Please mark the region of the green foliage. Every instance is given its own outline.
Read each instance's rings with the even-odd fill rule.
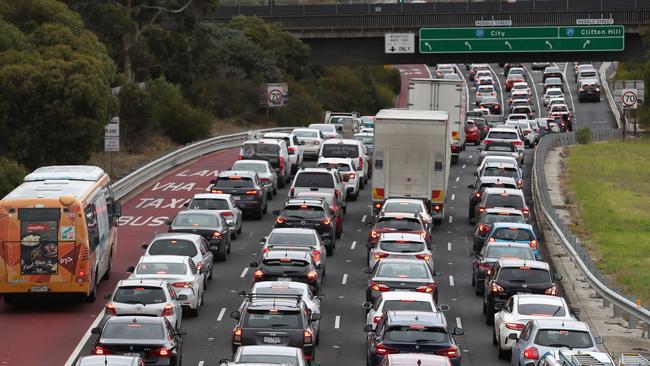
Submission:
[[[147,138],[156,132],[157,125],[155,120],[152,117],[152,106],[147,97],[146,91],[141,87],[133,83],[127,83],[121,89],[118,97],[120,110],[119,112],[121,136],[122,142],[127,150],[131,152],[140,148]]]
[[[28,173],[26,168],[16,161],[5,157],[0,156],[0,197],[3,197],[21,183],[23,179]]]
[[[592,139],[592,132],[590,128],[586,127],[584,128],[580,128],[576,133],[576,141],[580,144],[587,144],[591,143]]]
[[[309,94],[306,88],[300,83],[292,81],[288,83],[289,91],[289,102],[287,106],[280,109],[279,114],[280,113],[279,119],[282,126],[306,126],[307,124],[319,122],[322,116],[323,106],[313,95]]]

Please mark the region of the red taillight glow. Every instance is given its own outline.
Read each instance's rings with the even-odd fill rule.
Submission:
[[[221,215],[224,217],[232,217],[234,216],[233,212],[229,211],[226,211],[221,213]]]
[[[479,212],[481,213],[485,211],[485,207],[484,206],[480,206],[479,208]]]
[[[373,323],[377,324],[382,318],[383,316],[383,314],[379,314],[381,315],[374,316],[373,319]]]
[[[494,294],[500,293],[505,291],[503,287],[495,282],[492,282],[490,286],[490,292]]]
[[[539,354],[537,348],[533,347],[528,347],[530,348],[525,349],[523,353],[524,358],[528,359],[532,359],[536,360],[539,359]]]
[[[306,274],[307,281],[313,282],[317,280],[318,275],[316,271],[311,271]]]
[[[304,330],[303,337],[303,343],[306,344],[312,344],[313,342],[313,336],[311,330],[307,329],[308,330]]]
[[[284,157],[279,157],[279,170],[282,171],[284,170],[284,166],[285,162],[284,161]]]
[[[431,256],[428,254],[418,254],[414,256],[416,257],[416,258],[427,261],[430,260]]]
[[[223,194],[223,191],[214,189],[211,189],[211,193]]]
[[[261,270],[256,270],[258,271],[255,271],[253,275],[255,280],[258,280],[263,278],[264,274]]]
[[[286,222],[286,219],[283,217],[277,217],[276,219],[276,223],[278,224],[282,224]]]
[[[530,246],[533,250],[537,250],[538,248],[538,244],[537,240],[532,240],[529,245],[530,245]]]
[[[233,334],[233,341],[236,342],[241,342],[242,340],[242,329],[238,327],[234,329]]]
[[[328,218],[324,218],[320,220],[320,223],[324,225],[329,225],[331,222],[332,221]]]
[[[371,287],[372,290],[382,292],[386,292],[390,290],[390,288],[386,285],[382,283],[374,282],[372,282]]]
[[[152,351],[153,354],[158,356],[161,357],[169,357],[171,354],[170,350],[164,347],[162,347],[158,350],[154,351]]]
[[[384,356],[388,354],[395,354],[400,352],[399,349],[392,348],[384,345],[380,343],[376,347],[376,353],[381,356]]]
[[[215,231],[214,233],[213,231],[212,238],[218,239],[222,237],[221,233],[217,231]]]
[[[173,287],[178,288],[192,288],[192,282],[176,282],[172,284]]]
[[[451,346],[451,347],[435,351],[436,354],[441,356],[445,356],[450,358],[454,358],[459,356],[459,351],[457,347],[455,346]]]
[[[513,145],[518,146],[523,145],[523,142],[520,140],[513,140],[512,143]]]
[[[377,239],[379,237],[379,233],[375,230],[372,230],[370,233],[370,237],[373,239]]]
[[[107,303],[105,312],[109,315],[117,315],[116,312],[115,306],[111,303]]]
[[[516,330],[521,330],[524,328],[524,324],[516,323],[512,323],[508,322],[506,323],[506,327],[507,329]]]
[[[93,354],[98,355],[103,355],[110,354],[112,353],[108,350],[100,346],[95,346],[94,351],[93,349]]]
[[[359,170],[363,170],[364,165],[363,158],[359,158],[359,162],[358,167]]]
[[[373,258],[377,260],[380,259],[385,258],[389,256],[389,253],[381,252],[375,252],[373,256]]]
[[[529,209],[526,207],[525,206],[522,210],[523,214],[527,216],[529,215]]]
[[[434,283],[429,283],[427,284],[416,288],[416,292],[428,293],[432,293],[435,292],[436,286],[436,284]]]
[[[256,195],[260,192],[257,190],[248,190],[250,191],[246,191],[245,194],[248,195]]]
[[[291,155],[291,153],[295,153],[296,152],[296,148],[294,147],[288,147],[288,151]]]
[[[491,268],[492,268],[490,264],[485,263],[481,263],[479,266],[479,270],[480,270],[486,273],[487,276],[491,275]]]
[[[556,296],[558,295],[558,290],[556,286],[555,285],[545,290],[545,294],[547,295]]]
[[[173,306],[172,304],[166,304],[163,309],[161,316],[170,316],[174,315],[174,311]]]
[[[479,232],[485,234],[487,234],[490,230],[490,226],[486,224],[481,224],[479,227]]]
[[[348,176],[349,179],[354,179],[356,177],[355,173],[349,173]]]

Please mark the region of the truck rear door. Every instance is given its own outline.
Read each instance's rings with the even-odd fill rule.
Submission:
[[[430,155],[416,150],[390,150],[388,158],[390,173],[388,176],[388,190],[391,196],[398,197],[428,197],[428,189],[429,185],[428,176],[428,171],[422,168],[431,165]]]

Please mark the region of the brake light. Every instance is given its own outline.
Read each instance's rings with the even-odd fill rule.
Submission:
[[[253,274],[255,280],[259,280],[263,278],[264,274],[261,270],[258,270],[254,272],[254,276]]]
[[[504,288],[500,285],[495,282],[492,282],[490,286],[490,292],[494,294],[497,294],[501,292],[504,292]]]
[[[284,170],[284,157],[280,157],[279,160],[279,170],[282,171]]]
[[[163,317],[167,316],[171,316],[174,315],[173,305],[171,304],[166,304],[163,309],[161,316]]]
[[[349,173],[348,176],[349,179],[353,179],[357,176],[353,173]]]
[[[422,260],[429,261],[431,257],[429,254],[417,254],[415,257]]]
[[[475,193],[475,197],[478,198],[482,197],[481,196],[481,194],[482,193],[479,192]]]
[[[332,221],[328,218],[324,218],[320,220],[320,223],[323,225],[329,225],[331,222]]]
[[[479,266],[479,270],[485,272],[487,276],[491,275],[491,267],[489,264],[485,263],[481,263]]]
[[[102,355],[111,354],[111,353],[108,349],[104,348],[101,346],[95,346],[94,351],[93,349],[93,354],[98,355]]]
[[[106,306],[106,310],[105,310],[108,315],[117,315],[116,312],[115,306],[111,303],[107,303]]]
[[[312,344],[313,342],[313,336],[311,330],[307,329],[308,330],[304,330],[303,335],[303,343],[306,344]]]
[[[479,227],[479,232],[482,233],[487,234],[490,230],[490,226],[486,224],[481,224]]]
[[[373,317],[373,323],[377,324],[382,318],[383,316],[383,314],[376,316]]]
[[[530,245],[531,249],[536,250],[538,249],[538,244],[537,240],[532,240],[531,242],[530,240]]]
[[[374,259],[380,259],[385,258],[389,256],[389,253],[381,252],[375,252],[373,256]]]
[[[493,142],[492,140],[486,139],[482,142],[485,144],[487,144]]]
[[[162,347],[158,350],[157,350],[150,352],[154,355],[161,357],[169,357],[171,354],[170,350],[164,347]]]
[[[491,237],[487,240],[490,242],[496,242],[496,239],[493,237]]]
[[[359,158],[359,162],[358,167],[359,170],[363,170],[364,164],[363,162],[363,158]]]
[[[223,191],[221,190],[211,189],[211,193],[214,193],[223,194]]]
[[[558,294],[558,290],[556,286],[554,285],[551,287],[544,291],[546,295],[557,296]]]
[[[335,193],[335,198],[338,198],[339,196],[339,190],[337,189],[335,189],[334,195]]]
[[[416,288],[416,292],[429,293],[433,293],[437,287],[435,283],[429,283],[427,284]]]
[[[248,195],[258,195],[259,191],[257,190],[248,190],[250,191],[246,191],[245,194]]]
[[[524,180],[521,179],[517,180],[517,186],[520,188],[524,187],[523,186],[523,181]]]
[[[437,212],[441,210],[441,206],[439,205],[434,205],[433,209]]]
[[[375,291],[384,292],[386,292],[390,290],[390,288],[386,285],[382,283],[374,282],[372,282],[371,285],[371,289]]]
[[[282,224],[286,222],[286,219],[282,217],[277,217],[276,219],[276,223],[278,224]]]
[[[535,360],[539,359],[539,355],[538,351],[536,347],[530,347],[528,348],[523,351],[524,358],[529,359],[535,359]]]
[[[288,151],[291,155],[291,153],[295,153],[296,149],[295,147],[288,147]]]
[[[506,323],[506,327],[507,329],[516,330],[521,330],[524,328],[524,324],[518,323],[512,323],[508,322]]]
[[[238,158],[238,160],[243,160],[244,158],[244,156],[243,155],[239,155]]]
[[[318,250],[313,250],[312,252],[312,256],[315,262],[320,262],[321,258],[321,252]]]
[[[318,276],[316,271],[311,271],[306,274],[306,279],[307,277],[308,281],[312,282],[316,281],[316,280]]]
[[[375,206],[373,206],[377,209],[381,209],[382,204],[380,203],[375,203]]]
[[[268,178],[260,178],[260,181],[265,182],[270,182],[270,179]]]
[[[376,353],[381,356],[384,356],[388,354],[395,354],[400,352],[400,350],[386,346],[381,343],[376,346]]]
[[[529,215],[529,209],[526,207],[525,206],[522,210],[523,214],[527,216]]]
[[[484,206],[480,206],[479,208],[479,212],[481,213],[485,211],[486,208]]]
[[[370,237],[373,239],[377,239],[379,237],[379,233],[375,230],[372,230],[370,233]]]
[[[173,287],[178,288],[192,288],[192,282],[176,282],[172,284]]]
[[[459,351],[457,347],[455,346],[449,346],[451,347],[435,351],[436,354],[441,356],[445,356],[450,358],[454,358],[459,356]]]
[[[222,237],[220,236],[222,236],[220,232],[216,231],[214,231],[212,235],[212,238],[218,239]]]
[[[221,216],[226,217],[230,217],[234,216],[233,212],[229,211],[226,211],[221,213]]]
[[[242,340],[242,329],[238,327],[236,327],[233,332],[233,341],[236,342],[241,342]]]
[[[523,142],[520,140],[513,140],[512,143],[513,145],[518,146],[523,145]]]

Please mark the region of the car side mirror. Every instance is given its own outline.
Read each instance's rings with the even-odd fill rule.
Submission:
[[[444,312],[448,312],[450,310],[450,306],[446,304],[442,304],[438,306],[439,311]]]
[[[596,344],[601,345],[605,343],[603,338],[598,336],[594,337],[594,340]]]
[[[133,266],[129,266],[126,271],[127,273],[131,273],[135,272],[135,267]]]
[[[170,226],[172,225],[172,221],[171,220],[167,220],[166,222],[165,220],[165,225]]]
[[[230,313],[230,317],[234,319],[239,320],[241,316],[241,312],[239,311],[233,311]]]
[[[554,273],[554,281],[561,281],[563,278],[563,276],[558,273]]]
[[[365,302],[362,304],[362,308],[366,310],[370,310],[372,307],[372,303],[370,302]]]
[[[260,240],[260,244],[264,245],[266,243],[267,239],[267,237],[262,237]]]
[[[189,207],[189,202],[186,202],[181,206],[185,207]]]
[[[217,183],[217,180],[215,179],[212,180],[211,179],[209,183],[214,185],[215,184]]]
[[[272,213],[274,215],[280,215],[281,211],[279,210],[273,210]]]
[[[474,177],[475,176],[478,176],[478,173],[477,172],[473,172]]]
[[[182,301],[186,301],[188,298],[186,294],[180,294],[178,295],[177,296],[177,300]]]
[[[454,327],[452,331],[452,335],[459,336],[465,335],[464,334],[464,330],[458,327]]]
[[[122,216],[122,204],[119,202],[115,202],[114,205],[114,216],[118,218]]]
[[[96,328],[92,328],[91,333],[91,334],[100,335],[102,332],[102,328],[100,327],[94,327]]]
[[[141,243],[141,247],[143,250],[147,250],[148,246],[148,244],[144,243],[142,245]]]
[[[310,320],[313,321],[319,321],[321,318],[321,314],[319,313],[313,313],[312,315],[311,313]]]
[[[258,263],[253,261],[254,262],[250,262],[249,264],[249,267],[256,268],[258,267]]]
[[[368,267],[365,268],[361,271],[366,274],[370,274],[371,273],[371,269]]]
[[[435,271],[432,273],[434,274],[432,275],[437,277],[441,276],[441,273],[439,271]]]
[[[104,299],[109,300],[111,298],[112,294],[113,293],[105,293],[104,295]]]
[[[373,332],[373,328],[371,324],[366,324],[368,325],[365,325],[363,329],[365,333]]]
[[[577,319],[579,319],[579,316],[581,312],[580,308],[574,307],[570,307],[570,313]]]
[[[188,334],[186,329],[182,328],[177,328],[176,330],[176,334],[180,335],[178,336],[183,336]]]

